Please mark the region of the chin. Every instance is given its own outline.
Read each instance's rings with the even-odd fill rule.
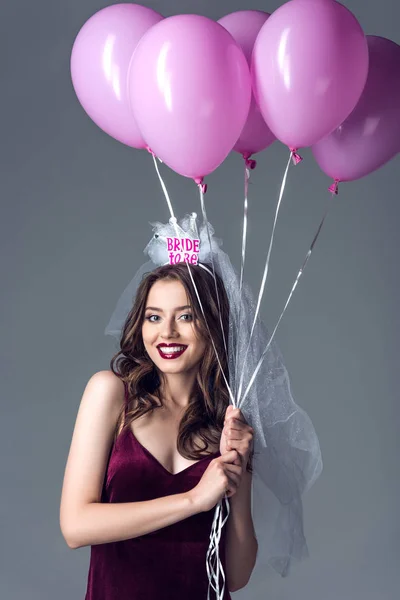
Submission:
[[[167,374],[182,374],[190,371],[194,368],[193,367],[187,366],[185,366],[163,365],[162,366],[158,366],[159,369],[162,373]]]
[[[159,359],[153,361],[156,366],[162,373],[167,374],[181,374],[192,371],[198,365],[192,364],[177,364],[176,359],[169,362]]]

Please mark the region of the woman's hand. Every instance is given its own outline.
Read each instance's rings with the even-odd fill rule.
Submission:
[[[253,447],[253,434],[254,430],[247,423],[242,413],[239,408],[233,409],[233,405],[229,405],[226,412],[223,431],[222,432],[220,444],[220,451],[221,455],[232,450],[236,450],[239,456],[233,464],[242,465],[242,474],[245,470]]]

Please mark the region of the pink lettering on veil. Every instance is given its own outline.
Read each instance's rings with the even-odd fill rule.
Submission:
[[[193,265],[197,265],[198,263],[200,240],[196,239],[187,238],[167,237],[167,245],[169,260],[169,264],[176,264],[182,262],[187,262]]]

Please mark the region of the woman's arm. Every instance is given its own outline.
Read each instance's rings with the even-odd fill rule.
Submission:
[[[244,470],[241,483],[236,493],[229,499],[230,505],[230,514],[227,522],[226,547],[226,560],[227,580],[229,591],[234,592],[246,586],[249,580],[255,565],[258,546],[251,513],[251,496],[252,474]]]
[[[85,389],[79,408],[64,476],[60,510],[60,524],[62,533],[69,547],[74,548],[134,538],[165,527],[199,512],[196,506],[186,494],[171,495],[142,502],[101,504],[101,495],[107,462],[113,438],[113,434],[118,415],[124,403],[124,387],[122,381],[110,371],[100,371],[91,377]]]
[[[80,510],[70,525],[70,529],[64,536],[69,547],[74,549],[86,546],[126,540],[144,535],[163,528],[189,517],[198,512],[189,495],[184,493],[157,498],[152,500],[129,503],[92,503],[85,506]]]

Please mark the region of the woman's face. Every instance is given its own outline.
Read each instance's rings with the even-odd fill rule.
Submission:
[[[145,315],[142,327],[142,335],[145,348],[150,358],[163,373],[174,374],[189,372],[198,365],[204,353],[206,346],[206,342],[195,329],[194,318],[185,289],[181,282],[174,280],[159,280],[153,284],[149,292],[146,303]]]

